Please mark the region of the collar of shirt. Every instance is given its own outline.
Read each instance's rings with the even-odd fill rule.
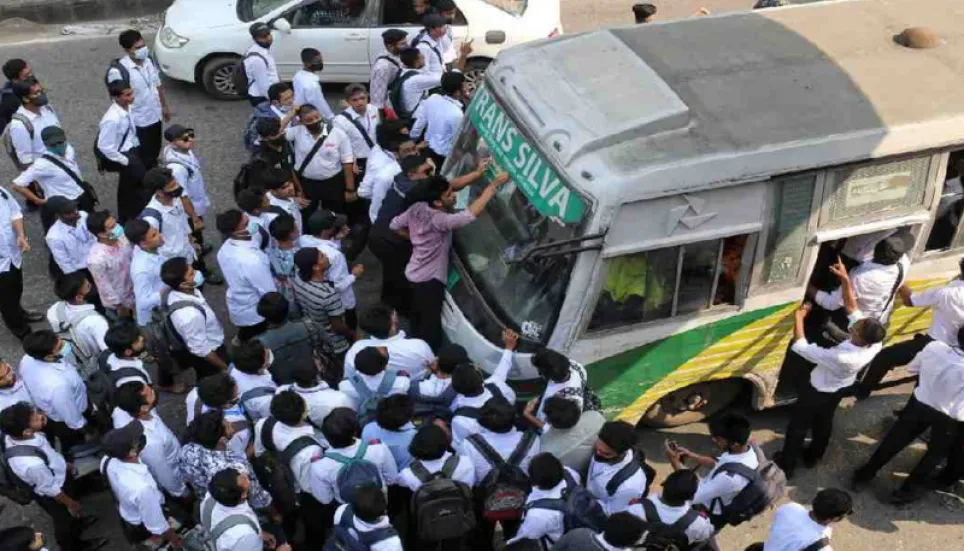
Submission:
[[[275,385],[271,376],[269,373],[264,373],[250,374],[239,370],[232,364],[229,370],[229,374],[239,386],[239,390],[242,394],[247,390],[257,387],[267,386],[275,388]]]
[[[183,210],[183,203],[178,200],[173,200],[170,205],[166,205],[158,199],[159,198],[155,195],[148,204],[147,206],[155,209],[159,211],[163,214],[180,214]]]
[[[614,464],[599,462],[593,457],[590,464],[590,469],[588,478],[595,479],[604,476],[608,474],[617,472],[622,468],[629,464],[629,462],[635,460],[632,452],[627,452],[622,460]]]
[[[457,99],[447,95],[441,94],[440,96],[442,99],[455,106],[461,111],[464,110],[464,105],[461,101]]]
[[[736,454],[728,452],[725,452],[718,457],[717,462],[717,467],[727,463],[741,463],[754,468],[758,462],[757,454],[751,446],[746,452]]]
[[[105,118],[122,119],[128,118],[130,116],[130,112],[129,107],[125,109],[115,102],[112,102],[111,105],[107,111]],[[120,147],[124,144],[119,144]]]
[[[0,395],[15,395],[25,390],[23,379],[18,377],[14,384],[9,387],[4,388],[0,388]]]
[[[206,305],[206,300],[201,292],[195,289],[192,293],[185,293],[181,291],[175,290],[170,291],[168,298],[168,303],[171,304],[178,301],[184,301],[193,302],[199,304]]]
[[[8,448],[12,446],[29,446],[46,450],[48,446],[44,446],[47,442],[46,437],[41,431],[28,438],[22,439],[14,439],[10,436],[6,436],[6,447]]]
[[[302,394],[307,393],[313,393],[327,390],[331,390],[331,388],[328,384],[324,382],[320,382],[319,384],[311,387],[302,387],[296,384],[287,385],[286,389],[290,389]]]
[[[46,368],[51,368],[63,372],[72,371],[76,371],[63,360],[54,362],[50,362],[36,359],[25,355],[21,361],[21,370],[31,367]]]
[[[531,503],[540,499],[558,499],[562,497],[563,490],[567,487],[565,479],[552,488],[547,490],[533,486],[531,491],[526,500],[526,503]]]
[[[253,239],[238,239],[232,237],[227,240],[223,245],[229,245],[235,247],[242,248],[257,249],[258,247]]]

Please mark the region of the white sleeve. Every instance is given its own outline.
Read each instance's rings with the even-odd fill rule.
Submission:
[[[231,547],[231,551],[262,551],[264,547],[263,541],[261,537],[258,533],[251,531],[250,527],[247,527],[248,531],[244,535],[237,539]]]
[[[396,461],[386,445],[376,446],[376,448],[380,456],[378,463],[383,479],[383,481],[386,486],[394,484],[396,479],[398,476],[398,469]]]
[[[506,545],[512,545],[517,542],[524,539],[539,541],[547,534],[550,526],[549,520],[547,517],[551,512],[544,509],[536,508],[532,508],[527,511],[519,528],[515,536],[506,541]]]
[[[106,79],[108,83],[111,82],[123,80],[123,77],[120,71],[116,67],[109,69]]]
[[[27,187],[33,182],[37,180],[35,165],[31,164],[13,180],[13,184],[19,187]]]
[[[118,121],[105,119],[100,121],[99,128],[99,132],[97,144],[98,149],[110,160],[115,162],[123,166],[127,166],[129,162],[128,158],[119,151],[123,144],[118,142],[117,129]]]
[[[351,144],[351,140],[347,133],[342,130],[342,137],[339,137],[338,144],[339,155],[342,164],[348,164],[354,162],[355,158]]]
[[[263,266],[258,264],[256,269],[247,268],[246,270],[248,279],[251,284],[259,293],[262,296],[270,292],[276,292],[277,288],[269,266]]]
[[[260,55],[253,55],[244,60],[246,73],[249,77],[249,85],[254,82],[261,91],[267,98],[268,89],[271,85],[270,77],[266,60]]]
[[[210,353],[214,348],[206,337],[206,319],[202,314],[192,307],[187,307],[173,313],[171,319],[178,333],[184,340],[190,352],[195,356],[202,358]]]
[[[102,352],[108,348],[105,341],[106,332],[109,330],[109,325],[106,319],[102,316],[91,316],[88,329],[93,336],[99,348],[98,352]]]
[[[52,498],[60,494],[62,490],[62,486],[58,483],[51,470],[42,464],[35,464],[26,468],[22,475],[18,474],[26,484],[30,485],[35,493],[45,497]]]
[[[413,114],[415,121],[410,133],[411,137],[417,140],[421,137],[427,126],[427,117],[426,113],[428,101],[424,101],[418,106]]]
[[[51,232],[49,230],[45,240],[52,256],[59,267],[65,274],[74,272],[78,269],[73,265],[70,252],[70,248],[66,241],[58,238],[51,237]]]
[[[144,526],[152,535],[163,535],[170,527],[163,511],[161,502],[156,498],[160,495],[148,490],[142,490],[135,498],[136,503]]]
[[[33,145],[33,141],[25,125],[21,121],[13,120],[10,123],[9,136],[20,163],[24,165],[28,165],[34,162]],[[35,132],[40,131],[35,128]]]
[[[715,532],[715,529],[711,521],[706,517],[701,515],[686,529],[686,534],[691,544],[694,543],[707,541],[712,538]]]
[[[310,493],[321,503],[327,505],[335,501],[335,497],[333,481],[326,471],[323,467],[327,462],[323,459],[322,460],[311,463],[310,470]]]
[[[814,301],[823,308],[829,311],[834,311],[842,307],[843,307],[842,288],[837,287],[831,294],[824,291],[818,291],[814,297]]]
[[[76,430],[83,428],[86,424],[86,420],[83,415],[83,410],[79,408],[72,389],[66,385],[62,384],[58,384],[54,389],[52,400],[53,407],[63,419],[64,423],[70,428]]]

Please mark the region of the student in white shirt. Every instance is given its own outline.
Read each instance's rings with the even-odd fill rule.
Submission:
[[[481,428],[478,421],[483,405],[494,397],[501,397],[513,404],[516,399],[516,393],[507,383],[508,373],[512,366],[512,357],[518,343],[518,334],[510,330],[505,330],[503,334],[504,349],[498,364],[490,376],[483,380],[482,375],[474,364],[462,364],[453,369],[451,386],[457,393],[449,407],[453,411],[451,424],[454,448],[459,451],[463,442],[469,435],[477,433]]]
[[[0,412],[13,405],[20,402],[35,403],[22,379],[18,375],[16,370],[8,363],[0,358]]]
[[[328,505],[334,502],[345,503],[350,496],[343,496],[337,482],[338,474],[351,459],[368,461],[377,468],[379,474],[378,479],[370,481],[386,492],[388,486],[394,483],[398,473],[397,465],[388,447],[379,443],[370,444],[357,438],[360,429],[356,413],[348,408],[335,408],[327,417],[322,426],[322,432],[330,447],[325,453],[324,457],[313,465],[313,469],[317,469],[317,491],[313,492],[322,504]]]
[[[291,127],[284,131],[285,138],[291,143],[294,156],[294,167],[299,177],[305,196],[316,206],[320,201],[330,210],[345,212],[345,203],[356,199],[356,182],[354,170],[354,157],[349,136],[339,127],[331,127],[326,135],[320,111],[311,105],[302,105],[299,110],[299,116],[302,124]]]
[[[549,551],[552,545],[562,537],[565,531],[564,512],[540,506],[542,500],[560,500],[564,498],[564,491],[571,486],[578,486],[580,482],[579,474],[565,468],[556,457],[543,451],[531,459],[528,471],[533,487],[526,499],[526,505],[523,520],[515,536],[507,540],[506,544],[510,546],[521,540],[532,540],[539,543],[544,551]]]
[[[140,331],[135,324],[128,322],[120,322],[109,328],[105,336],[104,340],[111,352],[106,361],[109,368],[108,376],[116,388],[125,383],[137,381],[149,385],[153,385],[153,378],[141,359],[146,350],[146,342]]]
[[[306,48],[301,50],[300,57],[303,67],[294,74],[292,81],[294,92],[294,105],[310,105],[317,109],[325,121],[330,123],[335,116],[328,102],[325,97],[318,74],[324,70],[324,61],[321,52],[314,48]]]
[[[387,354],[380,349],[372,347],[364,349],[356,355],[355,362],[356,371],[352,376],[345,378],[339,385],[339,389],[352,401],[353,409],[358,410],[359,423],[366,424],[374,418],[378,401],[390,395],[397,394],[407,394],[410,386],[410,378],[403,374],[387,371],[388,359]]]
[[[810,511],[798,503],[788,503],[780,506],[776,509],[766,542],[763,545],[763,551],[831,551],[832,525],[841,522],[853,513],[853,502],[849,493],[833,488],[820,490],[814,497]]]
[[[225,421],[231,426],[233,433],[226,447],[230,450],[242,456],[250,455],[249,449],[252,442],[252,424],[240,402],[240,392],[237,383],[224,371],[200,380],[195,388],[190,391],[185,398],[186,414],[186,424],[190,424],[195,416],[204,412],[217,409],[223,411]]]
[[[230,320],[238,329],[238,338],[243,341],[256,336],[266,330],[267,324],[263,317],[257,314],[257,303],[264,294],[277,291],[267,256],[252,239],[258,232],[258,224],[239,210],[231,209],[218,215],[216,223],[218,230],[226,239],[217,255],[217,259],[228,286],[226,296]]]
[[[873,259],[862,264],[853,269],[849,276],[853,287],[858,309],[868,317],[876,318],[882,323],[886,323],[896,300],[896,292],[908,275],[910,265],[904,254],[905,243],[900,237],[892,236],[879,242],[875,247]],[[839,313],[845,306],[842,285],[832,292],[816,291],[813,295],[814,302],[826,310]],[[834,319],[839,319],[838,326],[844,317],[838,314]]]
[[[254,42],[247,50],[243,59],[244,69],[247,77],[248,87],[246,94],[253,107],[267,100],[268,88],[273,84],[280,81],[276,64],[272,51],[273,39],[270,26],[263,22],[256,22],[249,27],[249,32]]]
[[[366,172],[358,188],[358,196],[370,200],[369,219],[373,225],[378,218],[382,203],[396,176],[402,172],[400,160],[417,153],[416,145],[409,135],[404,121],[394,120],[381,123],[376,132],[376,145],[373,149],[366,167]]]
[[[450,72],[442,75],[441,80],[442,93],[433,95],[423,101],[415,114],[416,121],[411,132],[413,138],[417,140],[424,138],[428,145],[427,153],[433,160],[440,171],[451,152],[460,129],[464,115],[462,99],[464,95],[465,76],[459,72]]]
[[[620,512],[608,517],[603,534],[597,534],[588,528],[581,528],[569,531],[552,547],[553,551],[629,551],[633,549],[646,532],[646,525],[641,519],[627,512]]]
[[[332,410],[344,407],[353,408],[353,402],[346,394],[337,389],[331,387],[325,382],[321,380],[320,375],[312,360],[300,361],[288,367],[290,375],[294,381],[292,384],[281,385],[277,390],[278,394],[290,390],[301,396],[306,403],[308,418],[314,427],[321,427],[325,419]]]
[[[622,421],[609,421],[600,429],[593,456],[590,461],[586,477],[586,488],[599,500],[605,511],[609,515],[628,510],[632,502],[642,496],[651,481],[641,466],[635,450],[636,434],[632,425]]]
[[[406,467],[402,468],[396,481],[396,485],[406,487],[413,492],[417,490],[436,473],[441,472],[453,480],[460,482],[471,488],[476,485],[475,468],[471,459],[464,455],[457,455],[450,451],[449,436],[446,430],[435,424],[426,424],[419,428],[412,439],[409,450],[413,462]]]
[[[831,348],[824,348],[807,342],[804,331],[805,320],[810,311],[810,304],[804,304],[795,313],[794,341],[791,350],[816,365],[810,376],[809,384],[803,385],[787,428],[783,451],[773,457],[789,478],[793,476],[798,458],[802,454],[806,466],[811,467],[817,464],[824,455],[830,440],[834,415],[841,400],[855,382],[857,374],[867,365],[882,348],[881,343],[886,335],[886,328],[876,319],[867,317],[858,309],[853,287],[844,264],[840,260],[830,269],[841,280],[845,305],[849,318],[849,339]],[[809,447],[804,450],[804,438],[812,430],[812,438]]]
[[[424,71],[430,74],[441,74],[445,72],[445,63],[442,51],[443,47],[441,41],[446,34],[448,25],[444,17],[438,14],[430,13],[423,18],[424,28],[417,37],[416,41],[413,45],[423,54],[425,61]]]
[[[49,104],[49,99],[43,86],[33,77],[27,80],[14,82],[11,88],[13,94],[21,104],[8,124],[10,140],[16,157],[16,168],[20,171],[25,170],[41,156],[46,150],[42,138],[42,131],[51,126],[62,126],[56,113]]]
[[[429,91],[440,86],[443,72],[430,72],[425,69],[427,65],[427,57],[417,48],[406,48],[400,52],[399,57],[404,67],[398,77],[401,81],[398,101],[399,105],[395,105],[394,98],[392,107],[400,118],[407,119],[413,118],[421,102],[426,98]],[[463,72],[467,57],[472,50],[470,42],[464,42],[460,49],[460,55],[453,65],[455,69]]]
[[[46,432],[60,440],[61,448],[68,453],[73,446],[85,442],[83,431],[87,424],[85,416],[89,409],[87,389],[76,368],[65,357],[71,355],[72,345],[48,330],[38,330],[23,338],[23,346],[25,354],[21,360],[19,372],[35,404],[45,412],[49,419]]]
[[[184,190],[194,209],[197,219],[192,221],[195,225],[193,229],[195,238],[199,244],[203,244],[203,228],[196,225],[198,221],[202,221],[210,209],[211,203],[206,187],[201,163],[195,152],[197,143],[195,129],[185,127],[179,124],[174,124],[167,128],[164,133],[165,139],[169,142],[162,152],[162,162],[172,173],[174,177]]]
[[[692,501],[698,489],[700,480],[694,470],[682,469],[669,474],[662,484],[662,492],[659,496],[643,497],[639,503],[631,505],[629,511],[649,523],[658,523],[671,526],[679,522],[687,525],[681,526],[691,548],[695,547],[712,539],[716,530],[707,515],[693,508]],[[709,544],[710,549],[719,548],[714,544]],[[689,515],[688,521],[680,520]]]
[[[342,249],[342,244],[349,235],[348,219],[345,215],[336,213],[326,208],[321,208],[309,217],[305,233],[299,239],[298,243],[301,248],[313,247],[319,249],[327,258],[329,262],[328,278],[340,295],[342,305],[345,309],[345,323],[353,330],[357,329],[356,299],[353,286],[356,280],[364,274],[364,265],[358,263],[351,267]]]
[[[193,264],[197,257],[192,238],[191,218],[199,223],[190,200],[183,196],[184,189],[174,177],[170,169],[162,167],[155,167],[146,172],[143,183],[144,187],[154,195],[139,216],[161,232],[164,237],[164,243],[158,252],[166,259],[181,257]]]
[[[388,29],[381,34],[383,44],[385,49],[384,53],[378,56],[372,64],[370,81],[371,104],[379,110],[380,115],[384,115],[389,104],[390,84],[400,72],[402,65],[398,55],[401,50],[408,47],[407,32],[400,29]]]
[[[361,438],[367,442],[380,442],[388,447],[399,469],[407,468],[413,460],[408,449],[417,430],[413,422],[414,408],[411,400],[406,394],[393,394],[380,400],[377,405],[374,419],[362,427]]]
[[[355,83],[346,87],[345,94],[349,107],[339,113],[334,119],[332,124],[341,129],[349,136],[351,144],[359,178],[363,178],[371,151],[375,144],[376,134],[380,121],[377,108],[369,104],[369,98],[368,93],[364,85]]]
[[[175,358],[183,368],[193,367],[199,379],[228,369],[223,327],[202,293],[197,289],[203,281],[200,271],[193,268],[182,256],[168,259],[161,267],[161,279],[170,291],[161,298],[170,310],[170,320],[174,329],[184,342],[187,349],[184,353],[175,353]],[[160,384],[164,385],[167,381],[167,374],[159,373]]]
[[[441,418],[450,420],[451,414],[451,405],[458,394],[452,386],[452,374],[459,365],[473,365],[466,352],[462,346],[450,343],[442,346],[439,350],[438,354],[428,365],[428,369],[422,372],[421,377],[412,377],[409,394],[413,400],[417,417],[423,419]]]
[[[272,351],[266,349],[262,343],[256,340],[250,340],[235,348],[233,361],[229,373],[239,387],[239,402],[254,422],[270,415],[270,406],[271,400],[276,393],[277,387],[272,379],[269,369],[274,360]]]
[[[132,219],[124,227],[124,233],[130,243],[135,245],[130,265],[130,272],[134,290],[136,315],[136,321],[139,326],[145,326],[150,322],[152,309],[160,304],[161,291],[165,288],[160,276],[161,267],[165,259],[158,251],[164,242],[163,235],[155,228],[142,219]]]
[[[358,323],[359,331],[365,337],[355,341],[346,354],[344,365],[344,376],[347,378],[354,374],[354,359],[358,352],[369,347],[385,348],[388,352],[389,363],[387,369],[399,373],[405,373],[413,380],[420,378],[431,363],[436,359],[429,345],[420,339],[408,338],[406,333],[398,328],[398,315],[393,309],[385,305],[377,304],[363,312]]]
[[[21,303],[23,291],[23,275],[22,271],[23,253],[30,250],[30,245],[25,232],[23,215],[19,204],[12,194],[0,188],[0,286],[5,290],[0,296],[0,316],[9,331],[20,340],[31,331],[30,323],[42,321],[44,317],[41,312],[25,310]]]
[[[141,190],[141,184],[146,168],[139,154],[139,143],[135,123],[132,117],[131,107],[134,102],[134,92],[129,83],[119,80],[108,83],[108,89],[112,102],[100,122],[96,147],[107,160],[105,170],[118,173],[117,194],[117,212],[119,221],[123,224],[137,216],[150,199],[149,195]]]
[[[546,400],[554,396],[561,396],[578,404],[583,411],[594,409],[594,405],[585,403],[585,392],[588,385],[588,376],[584,367],[572,361],[557,351],[546,348],[542,348],[533,355],[531,361],[540,376],[545,382],[545,386],[537,402],[536,415],[539,419],[545,420],[544,411]]]
[[[251,480],[248,475],[230,467],[214,473],[208,488],[208,493],[204,498],[200,507],[201,522],[209,534],[217,533],[218,537],[213,541],[216,551],[261,551],[265,548],[277,551],[290,551],[291,547],[287,543],[279,542],[273,534],[261,528],[258,516],[247,501],[251,486]],[[233,521],[234,525],[222,524]]]
[[[299,198],[290,172],[280,169],[270,168],[261,173],[260,180],[266,192],[269,207],[274,207],[273,211],[278,212],[278,208],[292,217],[295,221],[296,227],[299,234],[303,232],[303,224],[301,208],[308,205],[307,199]],[[270,219],[267,224],[270,226]]]
[[[359,539],[372,551],[403,551],[402,542],[398,534],[391,524],[388,515],[388,503],[384,492],[376,486],[362,486],[355,491],[351,503],[342,505],[334,513],[334,524],[344,526],[350,537],[357,534]]]
[[[270,225],[280,214],[281,208],[272,207],[263,188],[258,185],[241,190],[237,195],[235,201],[240,210],[256,223],[257,227],[253,240],[262,251],[268,251],[276,242],[270,234]]]
[[[85,360],[96,357],[107,348],[105,337],[109,327],[107,319],[97,312],[94,305],[86,302],[93,290],[91,283],[82,273],[75,272],[62,277],[55,282],[55,293],[61,300],[48,309],[47,316],[51,329],[57,333],[70,335],[75,347],[74,354],[78,364]]]
[[[79,211],[77,203],[62,197],[53,197],[48,202],[49,208],[56,213],[56,220],[46,233],[45,240],[53,261],[50,265],[50,275],[56,279],[62,275],[78,272],[88,274],[88,254],[97,239],[89,231],[86,224],[88,213]]]

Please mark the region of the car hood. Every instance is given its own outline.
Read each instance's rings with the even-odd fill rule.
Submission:
[[[237,25],[242,23],[237,15],[237,0],[175,0],[165,13],[165,25],[169,26],[176,32],[195,30],[199,29],[206,30]]]

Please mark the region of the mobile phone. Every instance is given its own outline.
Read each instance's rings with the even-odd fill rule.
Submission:
[[[671,451],[675,453],[679,451],[679,444],[674,440],[667,440],[666,443],[666,448]]]

